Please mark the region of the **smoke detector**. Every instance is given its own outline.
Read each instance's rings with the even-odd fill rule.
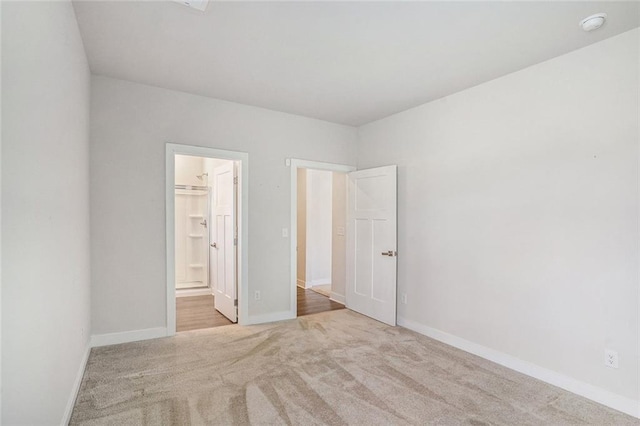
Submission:
[[[607,13],[599,13],[590,16],[580,21],[580,26],[584,31],[589,32],[597,29],[601,27],[604,23],[607,17]]]
[[[172,0],[175,2],[196,10],[203,12],[204,12],[208,4],[209,0]]]

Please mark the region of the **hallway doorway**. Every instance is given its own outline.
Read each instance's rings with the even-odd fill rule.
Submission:
[[[345,299],[346,263],[346,172],[353,170],[351,166],[347,166],[298,160],[291,160],[292,173],[292,299],[293,315],[298,316],[344,308]]]

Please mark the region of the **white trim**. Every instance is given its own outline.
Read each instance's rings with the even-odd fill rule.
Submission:
[[[323,285],[331,284],[331,279],[329,278],[324,278],[320,279],[316,279],[306,283],[311,287],[322,285]]]
[[[290,307],[289,316],[293,318],[297,317],[297,257],[296,253],[297,241],[297,172],[298,168],[321,170],[347,173],[357,170],[354,166],[329,163],[296,159],[286,159],[286,163],[289,164],[291,169],[290,178],[291,191],[290,196],[291,203],[290,208],[290,263],[291,267],[290,276]]]
[[[640,401],[636,401],[636,410],[637,414],[630,414],[636,417],[640,418]],[[640,354],[640,332],[637,336],[637,354]],[[640,356],[636,356],[637,367],[636,371],[640,371]],[[637,317],[637,326],[636,330],[640,330],[640,314]],[[640,305],[640,290],[637,294],[637,301],[639,307]],[[640,99],[640,85],[638,88],[637,97],[636,99]],[[637,260],[639,261],[638,265],[640,268],[640,252],[638,254]],[[637,61],[637,66],[640,67],[640,54]],[[640,151],[638,156],[635,161],[640,161]],[[640,391],[640,387],[640,383],[638,383],[636,389]],[[637,373],[637,380],[640,380],[640,374]],[[640,182],[636,177],[636,185]],[[640,216],[638,216],[639,222],[636,223],[640,225]],[[637,197],[640,193],[640,190],[636,194]],[[640,393],[639,391],[638,396],[640,400]],[[636,188],[640,189],[640,186],[636,187]]]
[[[640,332],[638,336],[637,347],[637,353],[640,354]],[[638,372],[640,370],[640,356],[636,356]],[[640,402],[637,402],[637,406],[636,409],[639,413],[634,416],[640,417],[640,406]],[[635,330],[640,330],[640,314],[637,318],[638,324],[637,323],[638,328]],[[640,306],[640,292],[639,290],[637,297],[638,306]],[[638,88],[637,99],[640,99],[640,85]],[[637,64],[640,68],[640,55],[638,55],[638,62]],[[638,153],[639,155],[636,161],[640,161],[640,150]],[[639,264],[640,268],[640,252],[638,258]],[[639,192],[635,195],[640,195],[640,190]],[[636,184],[640,181],[636,180]],[[640,185],[636,188],[640,189]],[[640,376],[639,374],[638,380],[640,380]],[[640,393],[638,397],[640,400]],[[640,384],[637,385],[640,387]],[[640,216],[638,219],[640,220]]]
[[[306,289],[306,282],[303,280],[298,279],[297,282],[297,286],[304,289],[305,287]]]
[[[176,290],[175,295],[176,298],[181,297],[202,296],[203,295],[213,295],[213,289],[208,287],[204,288],[179,289]]]
[[[167,286],[166,301],[167,319],[166,328],[168,337],[176,334],[175,279],[175,218],[174,191],[175,169],[174,155],[178,154],[232,160],[239,163],[238,186],[239,191],[238,206],[240,213],[238,224],[238,243],[237,247],[238,253],[238,323],[243,325],[248,323],[248,230],[248,211],[249,207],[248,200],[249,190],[248,186],[249,180],[249,157],[248,153],[203,147],[167,143],[165,159],[166,165],[165,183],[166,187],[165,201],[166,209],[165,215],[166,219],[165,227],[166,231],[166,276]]]
[[[61,422],[61,426],[65,426],[69,424],[82,381],[88,360],[91,350],[91,346],[87,344],[74,382],[72,388]]]
[[[249,317],[245,325],[252,325],[259,324],[268,323],[286,320],[295,319],[296,315],[291,316],[291,311],[282,311],[268,314],[253,316]]]
[[[534,378],[558,387],[596,402],[640,419],[640,402],[611,392],[593,385],[575,379],[504,353],[475,343],[404,318],[398,316],[396,324],[462,350]]]
[[[344,295],[333,292],[331,292],[330,295],[330,300],[332,300],[343,305],[345,305],[345,297]]]
[[[0,226],[0,361],[2,358],[2,340],[1,336],[2,326],[1,314],[2,300],[2,248],[2,233],[1,231],[2,227]],[[4,399],[3,395],[4,395],[2,383],[3,383],[2,376],[2,362],[0,362],[0,425],[2,422],[2,415],[3,411],[2,406],[2,402]],[[2,187],[1,183],[2,179],[1,162],[2,144],[2,134],[0,131],[0,188]],[[2,56],[0,53],[0,93],[2,93]],[[2,127],[2,100],[0,96],[0,130]],[[0,224],[2,223],[2,196],[0,192]],[[2,22],[1,18],[2,16],[2,6],[0,3],[0,22]],[[2,31],[0,31],[0,47],[2,44]],[[5,150],[6,148],[6,142],[5,144]],[[6,78],[6,71],[5,76]]]
[[[131,342],[160,338],[168,336],[167,328],[163,327],[159,327],[153,328],[122,332],[93,335],[91,337],[91,347],[98,347]]]

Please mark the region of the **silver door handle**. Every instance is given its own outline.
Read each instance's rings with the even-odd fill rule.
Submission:
[[[380,253],[384,256],[387,256],[392,257],[397,256],[397,252],[390,250],[389,251]]]
[[[203,222],[200,222],[200,224],[204,226],[206,229],[207,225],[207,221],[205,218]]]
[[[210,244],[210,246],[217,249],[217,245],[214,241],[214,243]]]

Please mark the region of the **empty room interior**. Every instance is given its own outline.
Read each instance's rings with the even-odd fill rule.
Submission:
[[[354,424],[640,425],[640,2],[604,1],[247,2],[241,1],[1,1],[0,271],[0,417],[2,425],[191,424]]]

